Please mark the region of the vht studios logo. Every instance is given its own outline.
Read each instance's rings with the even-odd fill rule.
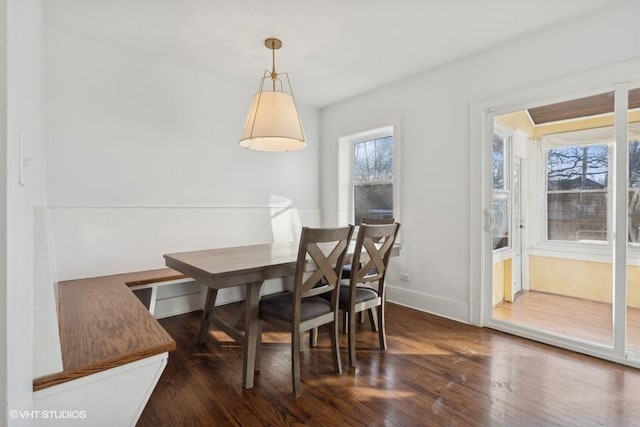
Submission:
[[[86,419],[87,417],[86,411],[82,410],[11,410],[9,413],[10,418],[15,419]]]

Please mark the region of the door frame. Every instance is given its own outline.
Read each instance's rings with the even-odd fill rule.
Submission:
[[[518,290],[514,289],[515,282],[512,278],[510,292],[512,301],[515,301],[517,293],[524,290],[524,264],[526,248],[525,233],[523,228],[525,220],[523,216],[525,206],[522,191],[527,188],[523,181],[524,176],[523,169],[523,158],[517,155],[516,150],[512,150],[514,153],[512,159],[512,165],[513,171],[518,168],[519,173],[517,186],[515,179],[515,173],[512,173],[512,220],[511,231],[513,236],[512,255],[512,275],[519,275],[520,286]],[[515,217],[516,209],[516,194],[518,194],[518,204],[519,218]],[[516,235],[518,235],[519,245],[519,250],[515,247]],[[514,263],[515,257],[519,257],[519,261]]]
[[[470,150],[472,162],[470,166],[471,208],[470,246],[471,251],[469,320],[472,324],[494,328],[509,333],[575,351],[633,366],[640,367],[640,358],[626,352],[624,348],[626,331],[625,319],[626,311],[626,239],[617,239],[614,249],[614,284],[623,283],[625,286],[615,286],[614,301],[614,346],[610,347],[557,336],[546,332],[493,319],[490,293],[492,281],[492,253],[489,222],[491,186],[488,172],[491,168],[490,143],[493,131],[493,121],[495,116],[540,105],[587,96],[605,91],[616,91],[616,95],[625,94],[630,82],[640,80],[640,59],[586,73],[582,73],[510,94],[471,103],[470,114]],[[616,141],[626,140],[627,126],[627,97],[616,96],[616,123],[625,125],[616,127]],[[619,227],[626,224],[626,198],[616,197],[616,223]],[[615,169],[616,192],[619,196],[626,192],[626,168]],[[626,164],[629,150],[616,150],[616,164]]]

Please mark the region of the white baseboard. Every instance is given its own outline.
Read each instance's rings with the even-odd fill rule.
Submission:
[[[387,301],[457,321],[469,323],[469,306],[466,302],[455,301],[428,294],[418,292],[391,284],[387,284]],[[202,286],[202,292],[176,296],[157,300],[154,315],[157,319],[183,314],[203,309],[206,288]],[[244,293],[239,286],[221,290],[218,296],[217,305],[224,305],[244,300]],[[283,290],[283,284],[279,281],[270,281],[263,286],[262,295],[266,295]]]
[[[206,287],[202,284],[200,292],[193,293],[193,285],[189,289],[183,284],[171,285],[174,289],[173,297],[165,298],[156,300],[154,313],[154,317],[157,319],[174,316],[203,309],[206,293]],[[216,305],[224,305],[244,300],[244,290],[240,287],[233,287],[220,290],[218,294]],[[284,286],[281,280],[269,280],[262,286],[261,295],[267,295],[273,293],[282,291]],[[180,295],[181,290],[188,293]]]
[[[194,311],[201,310],[203,306],[203,299],[201,293],[199,292],[194,294],[176,296],[174,297],[157,300],[155,305],[154,316],[157,319],[188,313]]]
[[[442,317],[461,322],[469,323],[469,307],[468,303],[446,299],[440,297],[411,290],[395,285],[387,283],[386,289],[387,297],[387,301]]]

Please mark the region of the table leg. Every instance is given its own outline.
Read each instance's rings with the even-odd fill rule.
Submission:
[[[263,282],[254,282],[246,285],[245,314],[244,349],[243,372],[243,387],[247,389],[254,387],[254,378],[256,366],[256,355],[257,347],[260,341],[258,335],[260,329],[259,324],[258,312],[261,286]]]
[[[203,310],[203,314],[199,336],[199,342],[204,343],[207,341],[209,329],[214,313],[216,299],[218,290],[208,287],[207,292],[205,303]]]

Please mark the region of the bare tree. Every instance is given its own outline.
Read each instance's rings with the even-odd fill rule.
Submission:
[[[577,189],[584,190],[606,188],[608,179],[608,149],[606,145],[592,145],[590,146],[580,146],[556,148],[549,150],[548,155],[548,176],[548,188],[552,191],[573,190]]]
[[[355,178],[356,182],[360,182],[384,180],[388,180],[393,178],[393,141],[392,137],[386,137],[384,138],[376,139],[355,144],[354,162],[355,170]]]

